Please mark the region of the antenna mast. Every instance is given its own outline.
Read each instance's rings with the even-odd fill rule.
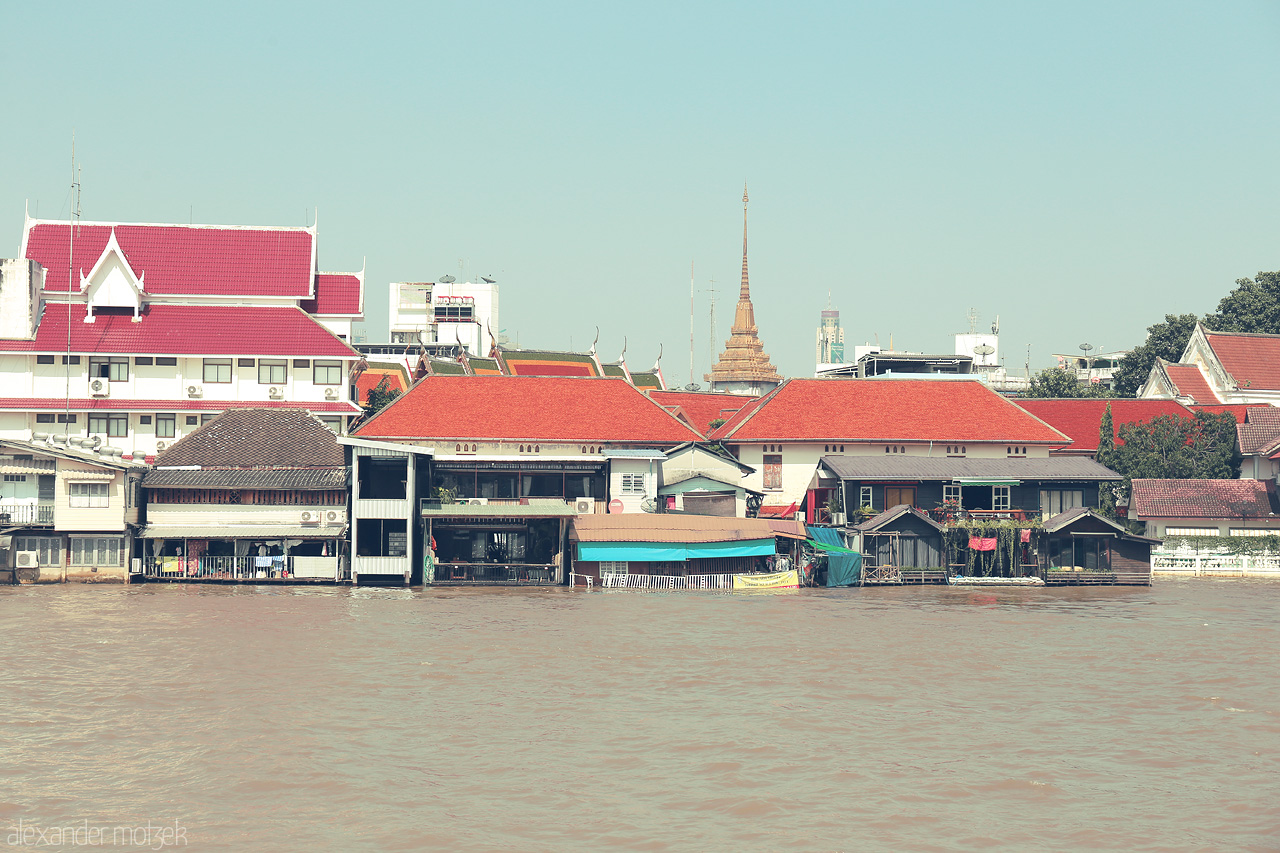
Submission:
[[[693,390],[694,378],[694,357],[695,319],[694,309],[695,289],[694,266],[694,261],[691,259],[690,298],[690,352],[689,375],[689,390]]]
[[[709,358],[714,359],[718,349],[717,342],[716,319],[716,291],[714,279],[709,279],[709,287],[706,291],[709,293],[710,307],[710,335]]]
[[[69,232],[68,275],[66,297],[67,353],[64,361],[65,389],[64,434],[70,432],[71,362],[72,337],[71,298],[74,263],[74,246],[77,223],[81,213],[79,171],[76,165],[74,131],[73,131],[71,151],[71,172]]]

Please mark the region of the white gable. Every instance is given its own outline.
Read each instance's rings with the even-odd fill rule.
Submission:
[[[100,257],[88,274],[81,272],[80,291],[86,295],[88,306],[85,322],[93,322],[93,313],[95,309],[108,307],[132,309],[137,320],[142,303],[145,272],[140,276],[134,274],[118,243],[113,229]]]

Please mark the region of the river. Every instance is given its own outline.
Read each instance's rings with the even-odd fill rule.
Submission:
[[[1280,840],[1280,582],[1158,578],[1152,588],[1000,589],[902,588],[717,595],[554,589],[426,590],[151,585],[0,588],[0,623],[6,660],[0,681],[0,832],[35,847],[41,830],[50,850],[56,827],[174,826],[173,840],[195,850],[690,850],[1276,850]]]

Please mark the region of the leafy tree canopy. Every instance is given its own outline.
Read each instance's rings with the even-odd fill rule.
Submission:
[[[1259,272],[1255,279],[1242,278],[1237,280],[1237,287],[1219,302],[1217,313],[1205,316],[1205,324],[1214,331],[1253,332],[1280,334],[1280,272]]]
[[[1056,368],[1046,368],[1032,377],[1028,390],[1022,393],[1024,397],[1039,398],[1061,398],[1112,397],[1112,391],[1100,384],[1080,383],[1072,371]]]
[[[365,401],[362,405],[365,410],[364,418],[371,418],[401,395],[401,391],[390,386],[390,377],[384,374],[377,386],[369,391]]]
[[[1148,327],[1148,336],[1142,345],[1134,349],[1120,361],[1119,366],[1114,375],[1114,394],[1123,397],[1134,397],[1147,378],[1157,358],[1175,362],[1180,359],[1193,332],[1198,318],[1193,314],[1172,315],[1166,314],[1163,322]]]
[[[1125,477],[1126,488],[1134,478],[1213,479],[1227,479],[1235,477],[1239,469],[1240,457],[1236,443],[1236,419],[1231,413],[1217,414],[1199,411],[1191,419],[1171,415],[1159,416],[1150,421],[1120,425],[1119,438],[1124,442],[1107,453],[1107,465]]]

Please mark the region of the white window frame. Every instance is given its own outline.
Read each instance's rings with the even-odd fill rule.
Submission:
[[[105,508],[109,506],[110,496],[110,484],[105,482],[68,482],[68,506],[75,508]]]
[[[71,540],[70,555],[70,566],[122,566],[124,558],[124,537],[116,537],[72,536]]]
[[[1040,509],[1043,516],[1048,518],[1070,509],[1084,505],[1083,497],[1084,493],[1082,489],[1040,489]]]
[[[1009,485],[992,485],[992,507],[993,511],[1009,511],[1011,508],[1011,490]]]
[[[1206,536],[1220,536],[1220,528],[1166,527],[1164,531],[1164,536],[1171,537]]]
[[[763,473],[763,490],[768,491],[783,491],[783,456],[779,453],[769,453],[762,456]],[[777,466],[777,474],[776,481],[771,484],[769,479],[770,475],[769,468],[772,464]]]
[[[954,500],[957,507],[962,506],[962,486],[958,484],[943,484],[943,501]]]
[[[287,384],[288,379],[288,359],[259,359],[258,364],[258,384],[277,385]]]
[[[603,579],[606,575],[621,576],[625,576],[629,575],[629,563],[626,561],[599,561],[599,576]]]
[[[233,360],[229,358],[221,359],[214,359],[208,358],[203,361],[202,381],[206,383],[227,384],[231,383],[233,372]]]
[[[315,360],[313,364],[313,384],[320,385],[342,385],[342,362],[338,360]]]
[[[642,473],[621,473],[621,492],[624,494],[638,494],[643,495],[645,492],[645,475]]]
[[[176,437],[177,422],[177,417],[176,413],[157,413],[155,417],[155,433],[157,438],[172,438]],[[162,424],[166,424],[167,428],[162,431]]]
[[[864,485],[860,487],[859,508],[866,506],[874,508],[873,497],[873,487],[868,485]]]
[[[61,539],[57,537],[14,537],[14,550],[21,551],[38,551],[37,561],[40,566],[54,566],[61,565],[62,557]]]

